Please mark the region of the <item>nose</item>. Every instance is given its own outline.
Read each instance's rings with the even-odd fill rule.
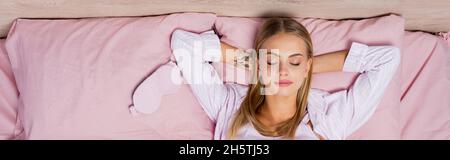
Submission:
[[[286,64],[282,63],[278,66],[280,67],[279,70],[279,75],[280,77],[287,76],[288,76],[288,69]]]

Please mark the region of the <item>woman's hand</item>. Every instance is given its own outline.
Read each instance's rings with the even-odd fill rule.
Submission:
[[[222,60],[222,62],[226,63],[231,64],[239,68],[250,70],[252,70],[254,66],[256,61],[252,60],[251,53],[247,52],[246,53],[243,49],[239,49],[233,46],[227,44],[223,42],[221,42]]]

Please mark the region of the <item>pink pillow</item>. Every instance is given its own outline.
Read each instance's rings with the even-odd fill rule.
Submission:
[[[12,70],[11,69],[11,65],[7,54],[4,46],[5,40],[0,38],[0,123],[0,140],[9,139],[14,137],[17,119],[17,105],[19,97]]]
[[[100,18],[53,20],[39,20],[19,19],[15,21],[6,41],[6,48],[10,58],[20,97],[18,109],[23,132],[18,138],[29,139],[212,139],[213,125],[192,94],[187,85],[181,85],[176,93],[163,96],[160,108],[152,114],[144,114],[133,117],[130,113],[128,108],[132,103],[132,94],[141,81],[161,65],[169,61],[171,55],[170,44],[171,33],[178,28],[194,32],[210,31],[216,18],[214,14],[185,13],[161,16],[149,17],[117,18]]]
[[[303,24],[309,30],[311,34],[314,46],[314,54],[318,55],[329,52],[348,49],[353,41],[364,43],[370,45],[392,45],[401,48],[401,44],[404,32],[404,18],[394,15],[358,20],[346,20],[338,21],[306,18],[308,19],[297,18],[296,20]],[[353,134],[349,139],[400,139],[399,115],[400,97],[400,89],[401,79],[400,74],[396,75],[388,87],[389,88],[382,99],[375,114],[371,117],[369,121]],[[218,17],[215,24],[218,33],[222,36],[221,40],[229,44],[237,47],[246,49],[253,48],[254,37],[263,20],[259,18]],[[356,73],[333,72],[335,73],[324,73],[313,76],[312,88],[319,88],[330,91],[334,91],[346,88],[351,85],[353,81],[356,77]],[[225,80],[234,78],[226,78],[234,71],[220,71]],[[398,73],[402,70],[399,68]]]

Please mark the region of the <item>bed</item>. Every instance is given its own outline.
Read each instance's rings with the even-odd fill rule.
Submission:
[[[438,0],[432,2],[420,1],[310,1],[306,0],[290,1],[279,0],[213,1],[190,0],[186,1],[141,1],[97,0],[67,1],[63,0],[21,1],[5,0],[0,3],[0,37],[5,37],[0,42],[0,139],[211,139],[215,123],[207,117],[186,85],[167,84],[163,78],[167,73],[161,73],[158,93],[149,97],[156,105],[151,105],[153,113],[134,116],[129,113],[129,106],[133,104],[131,95],[140,82],[170,61],[169,37],[173,30],[179,28],[197,32],[214,29],[221,36],[221,40],[243,48],[251,48],[252,36],[261,18],[287,11],[311,31],[315,47],[315,55],[346,48],[351,40],[375,45],[380,44],[394,45],[402,50],[402,64],[374,116],[348,139],[450,139],[450,54],[448,34],[450,27],[450,1]],[[333,91],[348,87],[356,75],[345,73],[328,73],[315,76],[313,87]],[[235,68],[214,64],[225,81],[235,81]]]

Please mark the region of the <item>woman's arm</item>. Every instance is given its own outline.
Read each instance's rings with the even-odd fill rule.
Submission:
[[[345,72],[358,72],[360,74],[351,87],[347,90],[339,91],[326,96],[325,97],[328,107],[327,112],[322,119],[322,124],[329,125],[326,127],[321,127],[329,129],[326,132],[330,133],[328,139],[344,139],[355,131],[366,122],[371,117],[384,94],[388,85],[394,76],[400,63],[400,51],[398,48],[391,46],[368,46],[364,44],[357,43],[353,43],[346,58],[343,66],[335,65],[340,68]],[[323,131],[319,134],[323,135]]]
[[[221,62],[227,63],[230,62],[235,59],[236,55],[235,52],[238,48],[235,47],[223,42],[221,42],[221,51],[222,57]],[[228,54],[227,52],[228,50]]]
[[[221,55],[220,50],[220,43],[218,37],[213,32],[209,32],[198,34],[181,30],[177,30],[173,32],[171,40],[171,47],[178,67],[181,71],[184,79],[190,86],[192,91],[209,117],[215,121],[219,112],[225,101],[230,99],[229,96],[232,89],[227,88],[212,65],[207,62],[212,61],[219,61]],[[203,48],[199,48],[200,45]]]
[[[317,56],[313,57],[313,66],[312,73],[320,73],[327,72],[342,71],[347,54],[348,56],[348,52],[346,49],[345,51],[341,51],[333,52]]]

